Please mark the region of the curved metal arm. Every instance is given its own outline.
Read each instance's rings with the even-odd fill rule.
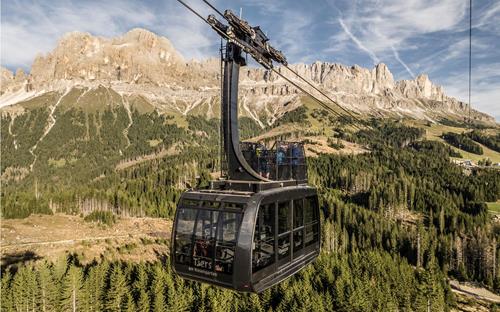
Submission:
[[[245,61],[241,54],[241,48],[233,43],[227,42],[226,53],[224,61],[224,71],[222,97],[222,120],[224,151],[227,163],[227,174],[229,179],[247,181],[272,181],[263,177],[253,170],[244,157],[241,151],[240,146],[238,120],[238,90],[239,70],[240,66],[245,66]]]

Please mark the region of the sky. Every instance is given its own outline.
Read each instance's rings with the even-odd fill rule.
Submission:
[[[239,14],[252,25],[259,25],[267,34],[274,46],[284,52],[290,63],[324,61],[371,68],[381,62],[386,63],[396,79],[412,79],[422,73],[427,73],[433,82],[443,86],[446,94],[468,102],[469,0],[237,0],[211,0],[221,11],[228,8]],[[37,54],[50,52],[64,33],[72,31],[85,31],[97,36],[111,37],[120,35],[136,27],[146,28],[169,39],[180,53],[187,59],[217,56],[220,41],[215,32],[175,0],[110,0],[104,1],[82,0],[3,0],[1,4],[1,52],[0,59],[1,65],[12,70],[20,67],[29,72],[33,60]],[[500,0],[472,0],[472,107],[492,115],[500,122]],[[213,12],[200,0],[184,0],[205,16]]]

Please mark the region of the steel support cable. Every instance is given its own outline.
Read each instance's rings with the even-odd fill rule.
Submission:
[[[271,70],[287,81],[307,95],[309,96],[317,102],[324,108],[338,116],[343,118],[348,121],[349,121],[346,116],[337,112],[325,103],[297,84],[282,74],[273,67],[272,66]],[[233,42],[239,45],[243,45],[237,41],[239,40],[230,37],[225,33],[215,28],[202,16],[182,0],[176,0],[187,8],[192,12],[215,30],[222,36],[226,38],[229,42]],[[352,125],[359,130],[362,130],[354,124]],[[203,1],[208,4],[206,0]]]
[[[333,114],[339,117],[339,118],[343,118],[348,121],[351,121],[345,118],[345,116],[334,110],[329,106],[315,96],[310,93],[287,77],[274,68],[271,69],[271,70],[301,91],[310,97],[318,103],[322,107]],[[352,124],[352,126],[359,130],[363,130],[354,124]]]
[[[298,77],[317,91],[330,101],[335,105],[345,112],[360,124],[362,124],[360,120],[357,118],[350,112],[344,108],[342,106],[332,99],[318,88],[301,76],[287,65],[284,65],[285,69],[286,68]],[[213,5],[207,0],[203,0],[204,4],[205,3],[212,9],[216,12],[223,18],[227,20],[227,18]],[[331,111],[335,114],[340,117],[344,117],[345,120],[349,121],[351,120],[348,120],[341,114],[332,109],[328,109]],[[323,108],[325,106],[330,107],[324,103]],[[361,128],[357,127],[355,127],[359,129]],[[306,93],[309,94],[310,96],[310,93]]]
[[[308,95],[321,105],[324,108],[336,115],[340,117],[344,116],[332,109],[327,105],[319,99],[311,94],[294,82],[289,78],[280,73],[279,71],[274,68],[271,68],[271,70],[291,84],[304,93]]]
[[[469,127],[471,127],[471,93],[472,71],[472,0],[470,0],[469,3],[469,59],[468,86],[468,98],[469,102],[468,121]]]
[[[292,69],[287,65],[282,65],[286,68],[303,81],[309,85],[330,101],[336,106],[338,107],[360,124],[363,124],[359,119],[354,116],[351,112],[347,110],[323,92],[313,84],[304,78],[295,71]],[[203,0],[206,4],[216,12],[223,18],[227,20],[227,18],[214,6],[207,0]],[[342,115],[337,114],[337,115],[342,116]],[[370,128],[372,127],[367,126]]]
[[[226,18],[223,13],[220,12],[222,11],[220,11],[208,1],[207,0],[203,0],[203,2],[204,2],[211,8],[216,12],[222,17],[225,19],[226,19]]]
[[[298,77],[316,90],[331,101],[337,106],[341,108],[343,110],[347,112],[346,110],[337,103],[331,99],[326,95],[315,87],[315,86],[310,83],[304,78],[294,71],[287,66],[284,66]],[[322,107],[342,118],[348,122],[352,122],[345,115],[340,113],[336,111],[327,104],[325,102],[321,101]],[[359,119],[350,114],[349,114],[354,120],[352,121],[356,121],[360,124],[362,124]],[[359,127],[354,123],[351,125],[359,130],[363,130]],[[314,97],[308,92],[306,93],[312,97]],[[320,101],[315,96],[314,98],[318,101]]]
[[[286,68],[303,81],[309,85],[330,101],[335,105],[341,109],[354,119],[356,121],[360,123],[362,122],[349,111],[347,110],[326,94],[317,87],[315,85],[304,78],[295,71],[292,69],[287,65],[283,66]]]

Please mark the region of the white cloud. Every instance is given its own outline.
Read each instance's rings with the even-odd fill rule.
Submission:
[[[29,67],[35,55],[39,53],[46,53],[55,47],[56,42],[64,33],[72,31],[80,31],[89,32],[96,35],[113,36],[124,33],[124,25],[146,25],[152,25],[156,19],[153,11],[139,3],[126,3],[116,0],[101,2],[96,1],[91,3],[83,2],[58,0],[50,2],[50,4],[37,1],[14,1],[6,4],[2,3],[2,14],[1,63],[13,66]],[[7,8],[9,14],[4,14]]]
[[[67,32],[76,31],[88,32],[94,35],[109,37],[121,35],[135,27],[143,27],[157,32],[168,37],[176,48],[180,50],[183,55],[189,58],[195,57],[199,58],[217,54],[217,37],[209,27],[202,21],[175,1],[170,1],[160,8],[138,1],[121,1],[117,0],[97,1],[57,0],[46,2],[30,0],[13,0],[6,3],[2,2],[1,41],[1,62],[3,66],[29,68],[35,56],[39,53],[47,53],[55,47],[58,40]],[[197,9],[204,9],[200,4],[192,2]],[[158,1],[155,5],[161,5]]]
[[[415,78],[416,75],[413,72],[407,65],[400,57],[398,51],[393,47],[391,47],[393,52],[396,59],[406,70],[410,75],[413,78]]]
[[[273,46],[275,41],[277,48],[284,51],[288,58],[293,61],[299,61],[303,62],[310,61],[311,54],[305,43],[310,39],[308,38],[309,34],[308,26],[314,22],[312,16],[299,12],[290,10],[284,12],[280,17],[283,21],[276,35],[276,38],[271,38],[270,43]]]
[[[156,25],[154,26],[160,34],[165,35],[173,44],[175,48],[182,52],[185,57],[192,58],[201,59],[211,55],[217,55],[219,44],[219,37],[208,25],[195,15],[176,1],[169,1],[165,9],[165,13],[158,12],[158,20]],[[203,16],[207,16],[215,12],[209,10],[207,6],[200,1],[188,1],[188,4]]]
[[[427,34],[442,31],[450,30],[456,27],[463,18],[466,10],[466,2],[462,0],[444,0],[440,1],[426,0],[409,0],[405,1],[395,0],[382,0],[378,1],[347,2],[347,7],[340,11],[338,6],[328,1],[331,6],[341,14],[340,24],[351,40],[355,41],[359,49],[368,53],[373,61],[374,57],[385,59],[380,55],[392,55],[407,71],[409,67],[394,51],[403,51],[417,48],[407,43],[410,39]],[[342,37],[334,36],[336,45],[342,45]]]
[[[483,10],[478,12],[479,13],[474,12],[474,4],[473,7],[473,18],[476,14],[479,17],[477,22],[473,22],[473,27],[476,28],[497,33],[500,32],[500,2],[494,2],[492,5]]]
[[[496,118],[497,122],[500,122],[500,83],[495,84],[478,85],[472,86],[471,100],[472,108],[488,114]],[[454,97],[464,102],[468,102],[468,92],[467,87],[456,83],[445,85],[444,86],[447,95]]]
[[[360,49],[367,53],[375,64],[379,63],[380,61],[379,59],[372,50],[368,49],[357,37],[353,35],[349,28],[347,27],[342,19],[339,19],[339,24],[340,24],[342,28],[349,37],[358,47]]]

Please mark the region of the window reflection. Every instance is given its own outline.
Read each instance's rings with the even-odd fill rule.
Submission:
[[[233,272],[233,265],[239,225],[241,222],[241,213],[224,212],[221,216],[218,227],[215,266],[215,271],[230,274]]]
[[[317,206],[317,197],[308,197],[305,201],[305,237],[304,242],[305,240],[305,246],[309,246],[319,241],[319,216]]]
[[[274,263],[275,259],[274,234],[275,236],[275,203],[272,204],[262,205],[259,209],[255,230],[253,246],[252,268],[254,273]]]
[[[175,252],[176,262],[189,265],[191,264],[192,240],[192,236],[194,225],[196,220],[197,210],[195,209],[181,208],[178,212],[177,231],[175,239]]]
[[[229,212],[220,212],[216,210],[202,209],[180,208],[178,212],[178,219],[176,227],[175,244],[175,261],[181,264],[190,265],[207,270],[230,274],[233,272],[234,257],[237,241],[238,234],[242,217],[241,213]],[[212,207],[221,206],[213,204]]]
[[[286,201],[288,202],[280,202],[278,205],[278,226],[279,230],[278,233],[281,234],[290,231],[291,220],[290,207],[290,202]]]

